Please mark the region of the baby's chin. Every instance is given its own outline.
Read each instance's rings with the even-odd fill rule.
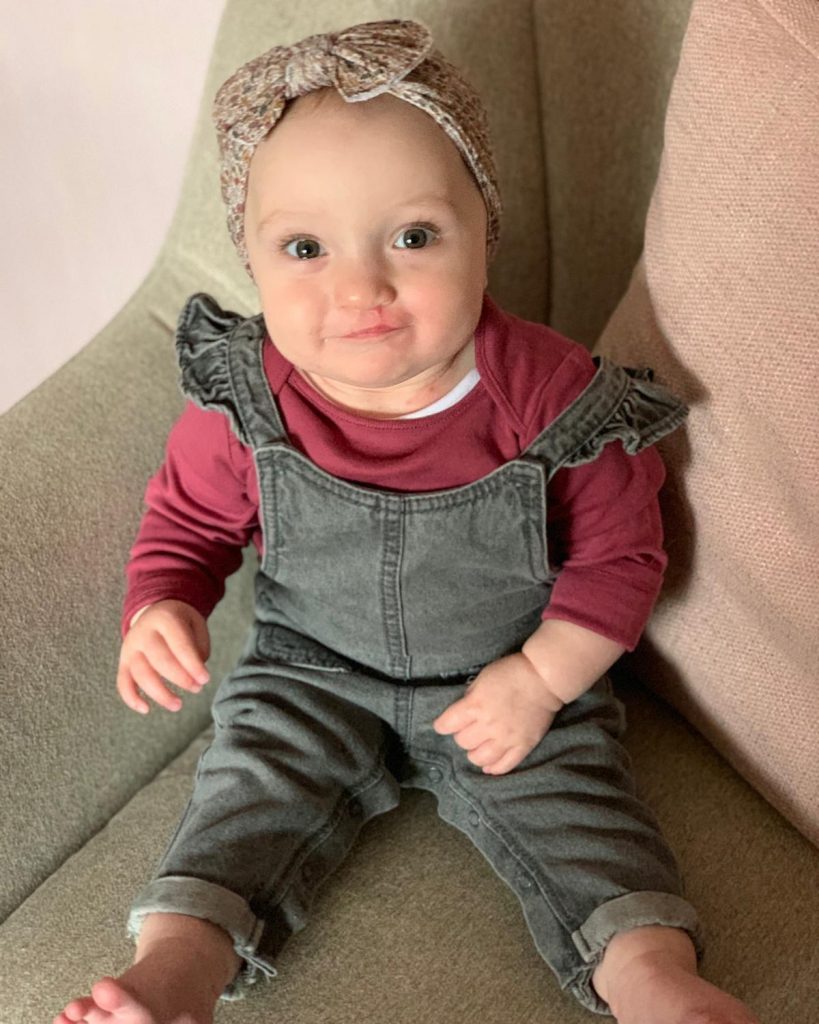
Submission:
[[[299,374],[315,389],[336,404],[363,412],[379,409],[396,409],[394,415],[400,415],[409,397],[424,387],[423,383],[413,384],[413,374],[404,376],[377,374],[371,376],[361,375],[354,378],[349,375],[330,375],[312,372],[297,367]]]

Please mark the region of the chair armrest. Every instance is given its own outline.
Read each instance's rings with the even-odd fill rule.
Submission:
[[[2,538],[0,552],[0,737],[4,769],[0,783],[0,861],[4,866],[0,903],[0,921],[77,849],[208,724],[212,688],[195,698],[187,694],[182,712],[139,716],[125,706],[114,688],[120,644],[119,622],[124,588],[124,569],[142,512],[145,483],[161,461],[167,432],[184,405],[176,383],[172,339],[176,316],[184,296],[174,295],[160,261],[124,308],[82,351],[0,418]],[[228,594],[211,620],[214,654],[209,667],[216,678],[235,657],[252,613],[248,586],[256,554],[229,583]]]

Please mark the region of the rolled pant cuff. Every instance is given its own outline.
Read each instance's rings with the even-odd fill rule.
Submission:
[[[702,929],[695,908],[683,898],[667,892],[640,891],[623,895],[606,902],[593,911],[582,926],[572,934],[572,940],[585,961],[594,967],[583,970],[569,987],[578,1000],[590,1010],[603,1014],[611,1014],[608,1004],[598,996],[591,983],[593,971],[601,961],[606,947],[615,934],[642,926],[661,926],[674,927],[686,931],[694,944],[698,963],[702,960],[704,950]]]
[[[272,964],[256,953],[265,923],[254,914],[245,900],[235,893],[221,886],[204,880],[186,876],[166,876],[150,882],[132,905],[127,922],[128,936],[137,940],[145,917],[152,913],[177,913],[207,920],[223,928],[232,937],[235,951],[243,960],[242,967],[220,996],[222,1001],[235,1001],[244,998],[247,988],[255,984],[263,977],[270,979],[278,974]]]

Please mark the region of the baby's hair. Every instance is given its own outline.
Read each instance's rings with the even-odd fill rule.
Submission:
[[[291,112],[297,103],[300,111],[312,112],[331,101],[339,93],[331,86],[326,86],[312,91],[287,101],[279,123]],[[271,128],[271,132],[277,125]]]

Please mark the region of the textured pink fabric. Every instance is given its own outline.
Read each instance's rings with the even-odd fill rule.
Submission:
[[[670,474],[663,501],[669,568],[657,609],[630,667],[690,719],[752,784],[814,842],[819,842],[819,461],[817,350],[819,343],[819,4],[811,0],[695,0],[667,113],[664,154],[647,218],[644,253],[625,296],[596,348],[619,363],[653,365],[660,379],[693,406],[686,427],[660,443]]]
[[[292,443],[320,467],[341,479],[397,491],[433,491],[473,482],[518,455],[583,390],[595,371],[587,350],[547,327],[506,314],[486,295],[474,342],[481,382],[455,406],[434,415],[413,420],[377,420],[341,410],[312,388],[270,343],[266,347],[265,369]],[[556,472],[547,491],[550,564],[562,569],[544,617],[574,621],[634,649],[655,601],[666,565],[657,495],[666,473],[655,447],[631,457],[618,441],[608,445],[594,462]],[[207,616],[223,593],[225,577],[240,566],[240,548],[252,540],[260,551],[262,543],[258,517],[258,485],[251,453],[234,436],[224,415],[189,405],[170,434],[165,462],[147,487],[147,507],[127,570],[128,584],[122,623],[124,633],[132,615],[146,603],[172,597],[189,602]]]

